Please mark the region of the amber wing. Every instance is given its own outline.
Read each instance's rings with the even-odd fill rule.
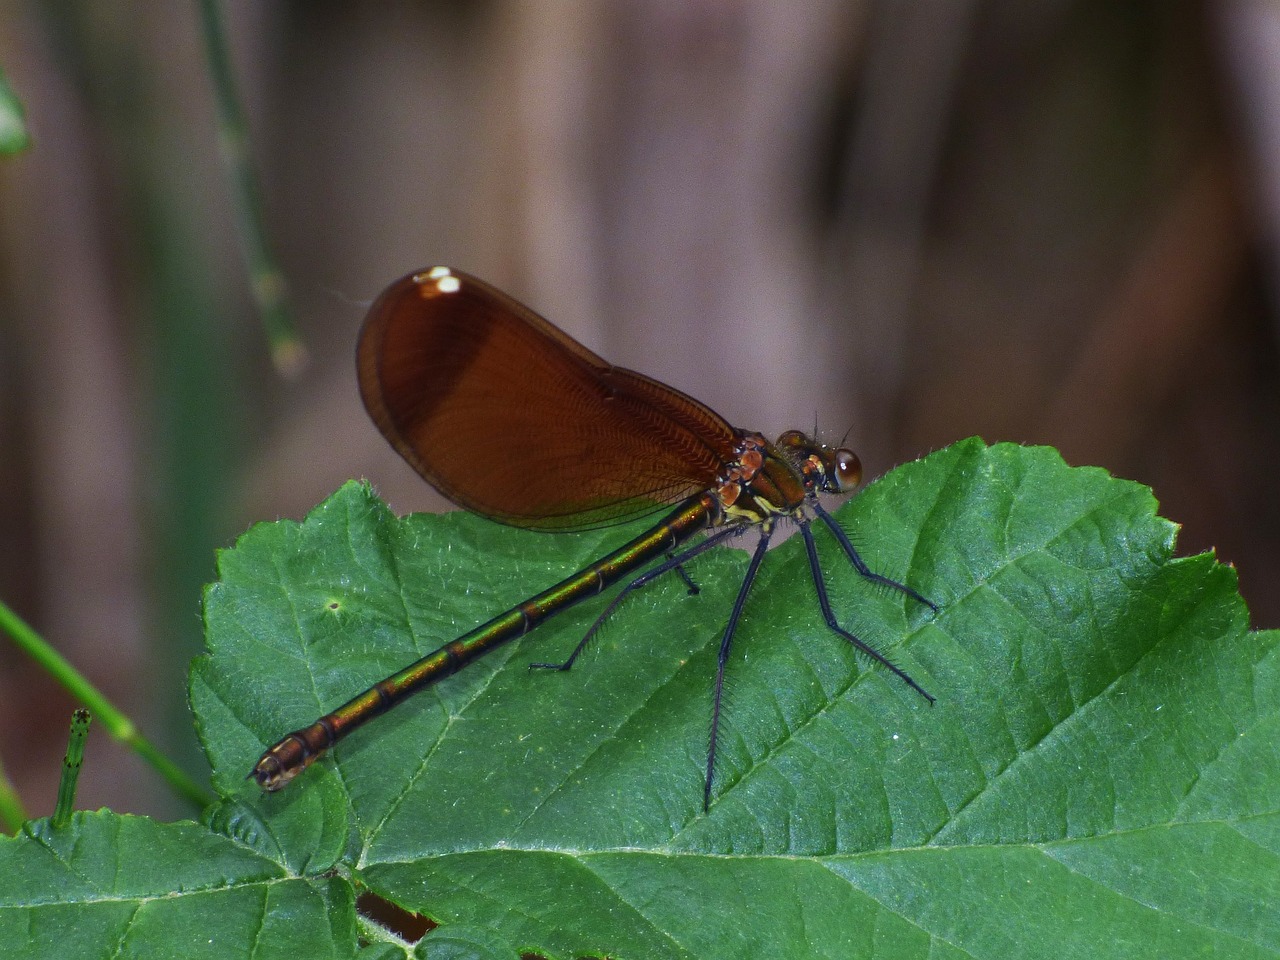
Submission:
[[[404,277],[389,287],[371,308],[359,339],[358,368],[362,397],[374,421],[398,452],[429,482],[458,505],[504,523],[533,529],[570,530],[601,526],[647,513],[711,486],[724,463],[733,459],[737,433],[717,413],[681,392],[639,373],[610,365],[526,307],[482,281],[458,271],[436,268]]]

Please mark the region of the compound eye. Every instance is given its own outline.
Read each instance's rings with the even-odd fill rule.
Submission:
[[[860,484],[862,477],[862,466],[860,460],[856,454],[850,450],[842,448],[835,451],[833,458],[834,462],[834,478],[837,489],[842,492],[849,492],[853,490]]]

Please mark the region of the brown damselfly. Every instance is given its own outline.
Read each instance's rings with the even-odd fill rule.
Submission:
[[[908,586],[869,570],[843,529],[819,502],[819,494],[850,494],[861,481],[861,463],[851,450],[827,446],[798,431],[787,431],[771,444],[758,433],[736,429],[702,403],[643,374],[610,365],[523,305],[474,277],[442,266],[407,275],[388,288],[371,307],[359,340],[358,367],[361,395],[375,423],[405,460],[443,494],[463,508],[502,523],[535,530],[572,531],[605,526],[670,508],[652,528],[572,576],[429,653],[308,726],[285,736],[262,755],[250,774],[264,790],[279,790],[348,733],[407,698],[571,606],[631,577],[563,663],[532,666],[567,670],[627,595],[668,571],[684,574],[684,565],[708,549],[754,529],[760,533],[722,636],[711,707],[712,723],[704,783],[704,810],[710,803],[726,664],[740,615],[778,522],[789,519],[800,528],[821,612],[829,628],[931,702],[934,697],[878,651],[839,625],[829,600],[811,522],[821,521],[860,576],[897,590],[936,611],[935,605]]]

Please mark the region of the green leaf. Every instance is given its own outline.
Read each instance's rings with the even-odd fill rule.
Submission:
[[[1280,902],[1275,634],[1250,634],[1233,573],[1206,556],[1170,561],[1175,527],[1157,516],[1150,492],[1094,469],[1069,470],[1053,452],[967,442],[896,471],[840,513],[875,567],[920,589],[942,607],[936,616],[894,592],[874,589],[828,556],[840,616],[939,697],[934,709],[882,670],[869,669],[821,623],[797,540],[771,553],[735,644],[713,809],[704,816],[700,797],[716,646],[745,560],[722,550],[693,566],[703,594],[689,598],[678,582],[654,585],[628,603],[590,657],[568,674],[529,673],[527,662],[566,655],[595,612],[578,609],[367,726],[281,794],[255,798],[242,779],[263,746],[463,630],[569,573],[624,538],[620,531],[558,538],[503,529],[465,515],[395,519],[365,488],[349,485],[302,523],[257,527],[220,560],[220,582],[207,595],[210,656],[195,668],[191,697],[199,716],[221,720],[204,730],[217,785],[259,807],[268,821],[293,824],[307,790],[338,789],[350,802],[356,840],[349,865],[380,895],[450,925],[478,925],[504,935],[512,950],[646,957],[742,957],[767,946],[780,955],[1106,955],[1122,943],[1124,956],[1280,955],[1280,916],[1257,905]]]
[[[940,605],[939,614],[857,577],[820,532],[829,585],[840,621],[893,658],[939,700],[933,708],[883,669],[869,667],[821,621],[798,537],[769,553],[734,643],[712,810],[703,813],[701,792],[717,646],[746,561],[741,551],[715,550],[691,566],[700,596],[668,577],[633,596],[572,672],[529,672],[527,662],[566,656],[605,601],[584,604],[371,722],[277,794],[262,795],[244,777],[266,745],[443,642],[567,575],[627,538],[629,530],[553,536],[509,530],[466,515],[395,517],[363,485],[347,485],[303,521],[258,525],[222,555],[205,603],[208,654],[193,667],[190,696],[218,789],[229,799],[188,843],[232,843],[247,864],[226,871],[228,894],[251,888],[259,859],[277,868],[273,883],[305,885],[317,910],[289,914],[326,945],[350,944],[351,882],[437,922],[414,956],[809,957],[1280,957],[1280,681],[1276,632],[1250,633],[1233,571],[1208,556],[1171,560],[1175,526],[1158,518],[1149,491],[1095,469],[1067,469],[1055,452],[966,441],[893,472],[837,513],[873,568],[907,583]],[[21,837],[0,850],[0,875],[33,840]],[[278,916],[256,903],[254,949]],[[44,879],[27,891],[32,912],[56,890]],[[163,870],[152,888],[188,889],[188,881]],[[381,957],[413,950],[377,937]],[[131,864],[135,848],[94,854]],[[217,905],[219,923],[241,923],[230,905]]]
[[[181,957],[185,959],[234,957],[325,958],[351,956],[355,946],[355,916],[350,885],[318,875],[292,875],[277,861],[195,823],[159,824],[149,819],[101,812],[74,814],[67,828],[52,828],[47,820],[31,821],[21,836],[0,838],[0,940],[5,958]]]

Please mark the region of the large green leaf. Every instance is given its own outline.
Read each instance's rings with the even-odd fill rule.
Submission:
[[[769,554],[731,656],[713,807],[704,814],[701,797],[716,647],[746,560],[740,551],[716,550],[691,567],[703,593],[692,598],[674,577],[631,598],[589,654],[567,675],[527,671],[526,663],[566,655],[600,607],[587,603],[361,729],[282,792],[263,796],[244,777],[265,745],[405,663],[577,568],[626,538],[625,530],[557,537],[511,531],[464,515],[396,519],[364,486],[347,485],[305,520],[257,526],[220,557],[220,578],[205,597],[209,654],[194,666],[190,694],[219,790],[232,799],[208,824],[301,883],[343,884],[345,877],[442,924],[418,944],[419,956],[513,956],[526,949],[557,957],[1036,957],[1280,956],[1280,754],[1276,633],[1250,633],[1232,572],[1207,556],[1170,560],[1174,531],[1145,489],[1093,469],[1068,469],[1053,451],[969,441],[894,471],[837,514],[874,568],[905,581],[939,603],[939,614],[860,579],[824,541],[829,583],[841,620],[892,657],[939,699],[933,708],[885,671],[869,667],[821,622],[798,537]],[[336,953],[349,947],[349,926],[332,918],[324,931]],[[231,890],[255,883],[249,869],[227,873]],[[14,900],[0,898],[1,931]]]

